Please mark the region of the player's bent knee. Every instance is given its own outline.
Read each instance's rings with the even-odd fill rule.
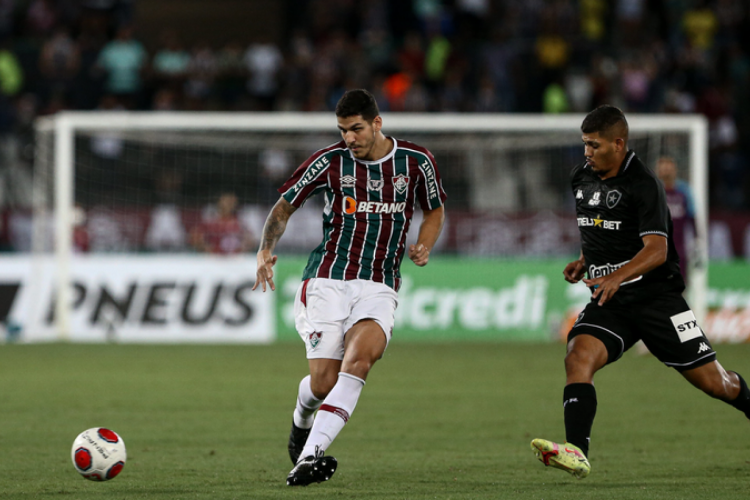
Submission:
[[[566,354],[564,360],[566,369],[575,371],[580,370],[586,370],[593,366],[593,358],[590,353],[579,350],[572,350]]]
[[[310,385],[311,391],[316,399],[322,400],[326,398],[337,382],[338,374],[328,375],[311,378]]]
[[[595,372],[599,369],[601,364],[598,360],[599,357],[595,353],[580,349],[573,349],[566,354],[565,359],[565,366],[567,378],[569,383],[574,382],[581,382],[590,383]]]
[[[359,357],[345,362],[342,367],[342,371],[363,379],[366,379],[367,375],[374,365],[374,361],[364,357]]]

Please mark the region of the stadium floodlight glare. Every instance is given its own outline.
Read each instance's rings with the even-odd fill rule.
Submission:
[[[76,188],[76,170],[86,163],[79,150],[88,142],[81,140],[98,135],[116,134],[124,140],[126,148],[151,147],[162,143],[189,153],[192,148],[212,149],[212,159],[236,148],[262,148],[272,143],[274,148],[295,153],[294,162],[339,139],[334,113],[96,112],[64,112],[39,119],[36,124],[34,252],[51,251],[42,220],[54,213],[54,251],[56,262],[56,327],[62,339],[69,334],[70,282]],[[570,209],[565,197],[567,174],[576,162],[583,161],[580,128],[584,115],[480,114],[395,114],[383,113],[384,132],[428,147],[436,156],[445,178],[451,178],[451,169],[474,180],[463,193],[456,195],[456,187],[446,184],[450,199],[447,209],[459,206],[468,211],[496,212]],[[708,127],[706,119],[698,115],[632,115],[628,116],[631,133],[631,146],[650,168],[661,155],[674,156],[693,192],[696,212],[696,231],[689,280],[690,303],[699,319],[705,318],[707,282]],[[560,172],[557,184],[538,192],[534,186],[550,172]],[[220,158],[211,166],[218,177],[224,167]],[[148,155],[133,155],[137,162],[146,162]],[[569,151],[578,154],[575,148],[581,149],[574,162]],[[493,255],[491,249],[482,256]],[[148,171],[148,164],[139,166]]]

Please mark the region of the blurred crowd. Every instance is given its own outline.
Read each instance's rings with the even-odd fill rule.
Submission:
[[[750,4],[743,0],[289,0],[282,33],[248,33],[247,39],[210,42],[193,39],[176,26],[166,26],[158,39],[147,44],[139,37],[136,0],[0,0],[0,163],[0,201],[5,207],[28,192],[21,170],[33,160],[33,119],[67,109],[294,111],[331,111],[345,89],[362,87],[374,91],[384,112],[474,112],[541,113],[585,112],[602,103],[611,103],[630,113],[701,113],[710,121],[710,198],[713,208],[750,209],[750,19]]]

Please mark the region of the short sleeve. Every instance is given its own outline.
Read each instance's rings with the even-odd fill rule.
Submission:
[[[639,235],[642,237],[649,234],[655,234],[668,237],[668,224],[669,214],[665,191],[660,181],[652,177],[647,177],[634,186],[633,196],[638,213],[639,227]]]
[[[318,152],[299,166],[292,175],[279,190],[284,199],[297,208],[301,207],[306,200],[328,184],[328,178],[327,171],[331,164],[333,156],[327,152]]]
[[[425,158],[417,161],[419,161],[419,168],[421,175],[420,183],[418,183],[416,192],[420,205],[423,210],[431,210],[443,206],[447,196],[443,188],[439,172],[433,156],[429,151],[425,151]]]

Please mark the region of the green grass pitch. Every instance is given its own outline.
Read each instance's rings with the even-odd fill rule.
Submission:
[[[705,396],[652,357],[630,354],[598,375],[599,410],[592,437],[592,475],[580,481],[561,471],[542,467],[528,448],[533,437],[563,440],[562,400],[564,346],[556,344],[399,343],[397,336],[383,359],[375,366],[352,419],[328,452],[339,459],[339,469],[330,482],[293,489],[284,484],[290,467],[286,443],[297,384],[307,370],[302,343],[261,346],[11,345],[0,346],[0,499],[284,499],[288,498],[365,499],[745,499],[748,494],[750,423],[735,409]],[[74,471],[70,458],[71,442],[80,431],[93,426],[108,426],[123,436],[128,450],[128,461],[121,475],[106,483],[87,482]],[[726,367],[750,375],[750,345],[718,346],[719,359]]]

